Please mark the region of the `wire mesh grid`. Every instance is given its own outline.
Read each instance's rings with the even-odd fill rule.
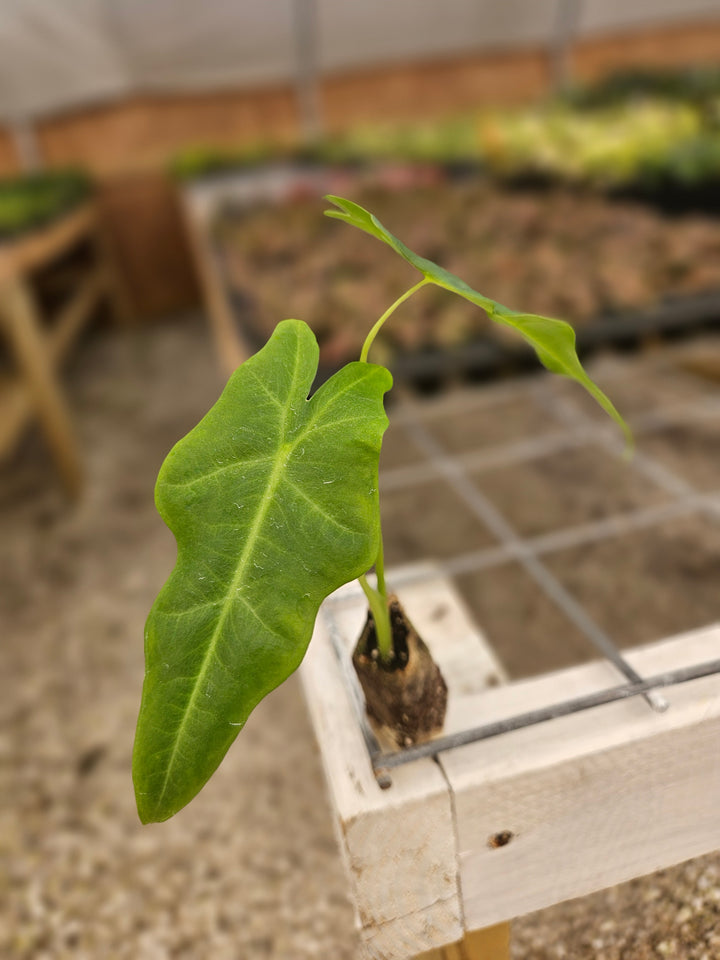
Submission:
[[[716,389],[701,391],[687,399],[649,407],[629,419],[640,449],[628,460],[622,440],[612,426],[586,412],[578,398],[545,376],[505,382],[483,390],[464,391],[430,403],[407,396],[390,417],[395,429],[400,428],[417,453],[412,463],[392,467],[381,474],[381,492],[396,491],[401,497],[418,485],[444,484],[491,535],[494,544],[438,559],[436,569],[453,578],[501,567],[511,562],[517,564],[592,648],[613,664],[625,681],[601,692],[571,700],[388,753],[383,751],[366,719],[361,695],[346,652],[329,615],[325,618],[351,693],[373,768],[382,786],[390,786],[389,769],[448,749],[628,697],[643,696],[651,709],[661,712],[669,707],[661,688],[720,672],[720,659],[645,679],[628,663],[614,639],[546,561],[564,550],[611,542],[637,531],[647,531],[673,520],[694,517],[716,526],[720,517],[720,488],[700,489],[679,472],[648,453],[642,440],[683,425],[720,422],[720,395]],[[534,535],[524,535],[483,488],[483,475],[512,466],[523,465],[572,450],[592,450],[605,459],[623,463],[641,482],[662,492],[663,498],[658,504],[642,504]],[[501,418],[503,404],[518,400],[541,415],[548,427],[529,437],[525,428],[518,437],[476,449],[471,442],[460,452],[444,439],[444,424],[494,412]],[[639,360],[611,363],[605,374],[610,393],[614,385],[631,386],[644,364]],[[415,573],[410,568],[392,577],[395,588],[425,573]]]

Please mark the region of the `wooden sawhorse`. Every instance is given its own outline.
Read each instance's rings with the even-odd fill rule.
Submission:
[[[14,374],[0,383],[0,457],[11,451],[32,415],[37,415],[69,495],[76,498],[82,486],[82,467],[72,422],[57,376],[61,363],[100,300],[106,296],[117,319],[125,321],[129,315],[128,302],[100,229],[95,204],[88,203],[48,227],[0,246],[0,330],[8,344],[16,368]],[[93,264],[78,276],[74,292],[50,324],[45,324],[32,289],[31,274],[85,239],[92,243],[95,255]]]

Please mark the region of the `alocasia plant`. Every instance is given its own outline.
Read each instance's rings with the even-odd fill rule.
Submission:
[[[387,425],[382,399],[393,383],[388,369],[367,362],[368,351],[380,327],[400,304],[425,285],[436,284],[481,306],[492,320],[514,327],[532,346],[547,369],[576,379],[627,433],[627,428],[610,401],[587,376],[576,354],[574,330],[565,322],[510,310],[479,294],[449,272],[410,251],[373,216],[356,203],[329,196],[337,209],[326,212],[380,239],[421,272],[423,278],[395,302],[370,330],[358,362],[349,362],[309,397],[318,366],[318,345],[309,327],[302,320],[282,320],[265,346],[234,372],[217,403],[194,429],[173,448],[160,471],[156,489],[157,508],[177,539],[178,562],[151,609],[145,632],[146,672],[133,756],[133,772],[138,809],[143,822],[166,820],[193,798],[211,776],[257,703],[296,670],[307,648],[320,604],[330,593],[351,579],[359,578],[374,616],[380,659],[392,657],[392,641],[384,576],[378,493],[378,464],[382,438]],[[371,587],[364,574],[374,565],[378,587]]]

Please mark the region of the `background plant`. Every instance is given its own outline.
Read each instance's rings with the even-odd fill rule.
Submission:
[[[91,193],[91,183],[88,177],[79,171],[68,170],[48,172],[0,180],[0,239],[12,237],[25,231],[45,224],[85,200]]]

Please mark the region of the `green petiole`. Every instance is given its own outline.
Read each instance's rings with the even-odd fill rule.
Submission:
[[[386,321],[397,308],[418,290],[424,286],[433,282],[425,277],[399,297],[382,315],[376,322],[370,331],[363,345],[360,356],[360,362],[367,362],[369,350],[377,335]]]
[[[388,663],[392,660],[393,648],[392,629],[389,614],[387,595],[383,592],[370,586],[364,574],[358,580],[366,596],[375,625],[379,656],[382,663]]]
[[[387,591],[384,573],[384,552],[381,525],[378,515],[379,541],[378,552],[375,562],[375,568],[377,579],[377,589],[372,588],[364,575],[359,578],[359,582],[366,596],[375,624],[379,656],[382,662],[387,663],[392,659],[393,649],[392,629],[389,612]],[[382,315],[373,326],[365,340],[360,355],[360,362],[367,362],[368,354],[373,342],[387,320],[397,308],[421,288],[434,282],[428,278],[424,278],[402,294]]]

